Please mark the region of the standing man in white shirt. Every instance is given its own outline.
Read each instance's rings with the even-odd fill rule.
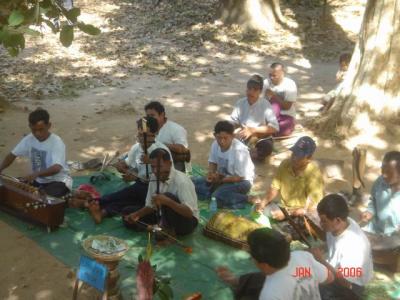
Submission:
[[[57,135],[49,131],[51,126],[49,113],[43,109],[39,108],[29,114],[29,126],[32,132],[25,136],[16,146],[4,159],[0,166],[0,173],[14,162],[17,156],[27,157],[30,159],[32,172],[22,177],[23,181],[44,190],[48,195],[56,197],[62,197],[71,191],[72,187],[72,179],[69,174],[69,169],[66,163],[66,154],[65,146],[61,138]]]
[[[172,235],[186,235],[192,233],[198,224],[199,214],[196,191],[193,184],[189,177],[184,173],[174,169],[170,154],[166,149],[159,148],[152,151],[149,157],[152,169],[148,190],[144,207],[135,211],[130,210],[125,210],[124,225],[135,230],[143,230],[143,224],[155,225],[159,221],[161,228],[167,231]],[[161,220],[158,220],[157,214],[161,211]],[[157,193],[157,180],[159,180],[159,193]]]
[[[315,260],[310,253],[303,251],[296,251],[290,252],[290,248],[289,243],[284,236],[275,230],[267,228],[261,228],[253,231],[249,234],[247,239],[250,250],[250,254],[257,267],[263,273],[252,273],[236,278],[227,268],[223,267],[218,268],[217,272],[221,279],[230,284],[234,289],[236,299],[284,300],[320,300],[319,284],[327,284],[333,282],[333,275],[325,266]],[[262,284],[262,276],[266,276]]]
[[[285,76],[284,65],[276,62],[272,64],[271,63],[269,77],[264,80],[264,95],[271,104],[279,124],[279,131],[274,135],[279,136],[288,136],[293,132],[295,124],[296,113],[295,104],[297,97],[297,86],[293,80]]]
[[[324,197],[319,203],[317,208],[321,226],[326,233],[326,239],[328,251],[326,261],[320,248],[310,249],[315,258],[327,267],[335,274],[335,282],[327,286],[321,287],[321,298],[324,300],[353,300],[362,299],[365,286],[373,277],[373,264],[370,244],[365,234],[354,220],[348,217],[349,211],[346,200],[340,194],[331,194]]]
[[[190,154],[188,146],[187,133],[185,129],[180,125],[174,122],[167,119],[164,106],[160,102],[156,101],[152,101],[145,106],[145,111],[146,115],[154,118],[158,121],[159,127],[159,131],[156,140],[162,143],[167,146],[170,150],[174,158],[174,168],[183,172],[190,172],[191,168],[190,164],[178,159],[183,156],[179,154]]]
[[[263,78],[258,75],[254,75],[247,81],[246,97],[238,100],[230,117],[236,128],[235,133],[237,138],[246,144],[250,146],[250,153],[253,161],[264,161],[266,157],[272,153],[273,145],[272,135],[279,131],[279,125],[270,103],[260,96],[262,94],[263,86]]]
[[[247,194],[250,190],[253,183],[254,175],[254,165],[251,159],[247,146],[242,143],[234,137],[234,126],[228,121],[220,121],[215,125],[214,132],[215,140],[212,144],[209,156],[208,176],[194,179],[194,183],[196,188],[196,192],[204,198],[208,199],[212,196],[216,198],[218,207],[223,208],[228,208],[237,209],[244,208],[248,200]]]

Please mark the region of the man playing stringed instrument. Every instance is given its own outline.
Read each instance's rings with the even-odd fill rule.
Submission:
[[[278,220],[282,220],[286,217],[273,201],[279,194],[283,205],[289,212],[292,216],[303,216],[307,213],[315,212],[316,204],[322,199],[324,186],[323,179],[321,172],[317,165],[312,161],[312,157],[316,149],[316,144],[310,137],[304,136],[299,139],[291,149],[292,153],[291,158],[283,161],[280,165],[268,191],[267,192],[265,198],[259,201],[256,200],[256,210],[262,212],[266,215]]]
[[[198,224],[199,214],[197,199],[194,185],[188,176],[184,173],[175,169],[171,160],[171,154],[164,149],[156,149],[150,153],[150,160],[153,173],[151,176],[145,206],[140,209],[126,209],[122,214],[126,214],[124,218],[124,224],[129,228],[137,230],[142,230],[149,225],[159,225],[163,231],[167,232],[171,235],[186,235],[192,233]]]
[[[88,204],[89,211],[96,223],[100,223],[104,217],[120,214],[125,207],[130,206],[136,206],[138,209],[144,206],[148,187],[148,181],[151,174],[151,168],[149,162],[148,154],[159,147],[169,151],[167,147],[161,143],[156,141],[155,139],[158,128],[157,120],[151,117],[146,117],[137,121],[138,135],[137,133],[138,142],[133,145],[126,159],[118,162],[116,166],[117,170],[123,174],[122,176],[125,181],[130,182],[134,181],[133,184],[117,192],[103,196],[97,201],[93,201]]]

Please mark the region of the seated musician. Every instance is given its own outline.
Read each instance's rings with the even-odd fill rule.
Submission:
[[[332,284],[320,287],[321,296],[322,300],[338,299],[349,299],[353,300],[362,299],[365,285],[373,278],[373,267],[370,243],[358,224],[352,219],[348,217],[349,211],[346,201],[340,194],[331,194],[324,197],[317,206],[318,213],[322,229],[326,232],[327,252],[327,257],[325,261],[322,250],[318,248],[310,249],[316,259],[332,271],[335,276],[335,280]]]
[[[296,112],[295,109],[295,104],[297,96],[297,88],[296,83],[285,75],[285,69],[283,64],[276,62],[270,65],[270,71],[267,79],[264,80],[264,94],[268,102],[270,102],[275,115],[278,121],[279,127],[279,131],[274,136],[288,136],[293,132],[295,125]]]
[[[0,166],[0,173],[14,162],[17,156],[30,158],[32,172],[22,177],[22,180],[44,191],[48,195],[56,197],[61,197],[69,193],[72,187],[72,179],[69,174],[69,169],[66,163],[66,154],[65,145],[59,136],[50,132],[51,125],[49,113],[43,109],[39,108],[29,114],[29,126],[32,132],[25,136],[7,156],[5,157]]]
[[[392,151],[385,154],[381,168],[382,175],[377,178],[373,185],[371,193],[371,198],[366,212],[363,213],[362,220],[369,223],[363,228],[367,233],[368,238],[369,238],[373,249],[397,249],[400,245],[400,163],[400,151]]]
[[[265,98],[260,97],[263,87],[263,80],[261,76],[253,74],[247,83],[246,97],[237,102],[231,116],[232,121],[237,128],[235,131],[237,138],[250,146],[251,150],[250,149],[251,156],[254,161],[262,161],[273,152],[273,141],[271,135],[275,133],[279,130],[279,125],[269,102]]]
[[[215,126],[214,132],[215,140],[211,146],[211,150],[209,156],[209,164],[207,177],[197,178],[194,181],[197,193],[208,200],[213,195],[216,199],[219,208],[231,208],[235,209],[244,207],[248,200],[247,194],[250,190],[253,182],[254,174],[254,166],[250,156],[248,148],[242,143],[234,137],[234,126],[228,121],[219,121]]]
[[[124,218],[124,224],[129,228],[137,230],[142,230],[148,225],[158,225],[171,235],[186,235],[192,233],[198,224],[199,212],[197,202],[197,197],[193,183],[186,174],[174,168],[170,153],[163,149],[159,148],[152,151],[149,157],[153,173],[151,176],[145,205],[142,209],[132,208],[126,208],[123,214],[126,214]]]
[[[277,220],[283,220],[284,216],[281,210],[272,202],[279,194],[281,199],[281,203],[288,211],[292,216],[301,216],[315,212],[315,208],[318,202],[323,196],[323,191],[324,187],[322,174],[319,168],[312,160],[312,156],[315,152],[316,146],[315,142],[308,136],[302,136],[291,149],[292,153],[291,158],[283,161],[280,165],[268,191],[264,199],[256,203],[256,209],[264,214]]]
[[[160,102],[156,101],[152,101],[145,106],[145,112],[147,116],[151,116],[157,120],[159,127],[159,131],[157,135],[156,140],[162,143],[168,147],[173,156],[174,165],[175,169],[184,172],[191,172],[191,167],[190,163],[185,162],[185,155],[190,154],[188,147],[187,134],[186,130],[180,125],[168,119],[165,114],[165,108]]]
[[[132,206],[137,206],[138,209],[144,207],[148,188],[148,180],[151,173],[151,167],[149,163],[148,155],[145,155],[144,148],[150,154],[154,149],[163,148],[169,151],[166,146],[159,142],[155,141],[158,125],[157,120],[151,117],[146,117],[137,121],[138,135],[138,142],[134,144],[130,150],[126,159],[119,162],[116,166],[118,171],[123,174],[123,179],[129,182],[134,181],[133,184],[119,191],[103,196],[97,201],[92,201],[87,205],[92,216],[96,223],[100,223],[104,217],[110,217],[121,213],[125,207]],[[147,130],[143,133],[144,121],[146,124]],[[146,142],[144,138],[144,133],[146,136]]]
[[[313,300],[321,299],[318,284],[327,284],[333,282],[333,275],[325,266],[315,260],[311,254],[305,251],[296,251],[290,252],[290,247],[288,242],[283,235],[274,230],[265,228],[255,230],[249,234],[247,239],[250,249],[250,254],[257,267],[262,272],[246,274],[238,278],[232,274],[228,268],[224,267],[217,268],[217,273],[222,280],[231,285],[234,291],[235,299],[285,300],[298,300],[302,299]],[[309,272],[303,274],[301,270],[306,270]]]

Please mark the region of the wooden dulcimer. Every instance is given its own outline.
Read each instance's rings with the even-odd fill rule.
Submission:
[[[30,222],[42,225],[47,227],[48,231],[57,227],[63,223],[66,204],[64,199],[52,197],[44,194],[35,187],[29,185],[9,176],[4,175],[0,175],[0,209],[19,218],[26,220]]]

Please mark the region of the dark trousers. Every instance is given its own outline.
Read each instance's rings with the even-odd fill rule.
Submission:
[[[163,227],[169,228],[174,230],[177,235],[186,235],[192,233],[198,224],[198,220],[193,216],[190,218],[181,215],[176,212],[169,207],[165,206],[161,206],[161,212],[162,218],[161,222],[163,225]],[[157,224],[157,215],[155,210],[154,212],[143,217],[139,219],[139,221],[149,225]],[[145,229],[143,225],[139,224],[130,224],[124,220],[123,222],[126,227],[132,229],[142,231]],[[134,206],[130,207],[126,207],[122,213],[123,215],[127,215],[137,211],[142,207]],[[165,193],[166,196],[179,203],[181,203],[179,199],[174,195],[170,193]]]
[[[64,182],[60,182],[56,181],[47,183],[40,183],[36,181],[35,181],[31,184],[35,187],[39,188],[39,189],[44,191],[47,195],[59,198],[60,197],[67,195],[70,191],[67,187]]]
[[[147,193],[148,189],[148,184],[142,182],[138,180],[132,185],[113,193],[103,196],[99,200],[100,207],[106,211],[107,216],[111,216],[121,214],[124,208],[131,206],[136,206],[140,208],[144,206]]]
[[[261,272],[253,272],[255,273],[250,273],[240,276],[238,285],[233,289],[235,297],[235,300],[256,300],[258,299],[264,284],[266,275]]]
[[[320,290],[321,300],[361,300],[365,289],[364,286],[360,286],[355,284],[352,284],[352,288],[351,290],[340,285],[335,282],[333,282],[333,283],[325,285],[320,285]]]

